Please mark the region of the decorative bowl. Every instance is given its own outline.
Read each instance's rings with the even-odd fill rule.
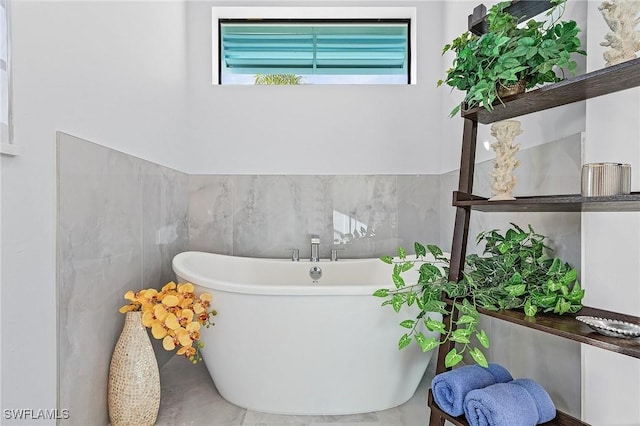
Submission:
[[[576,320],[583,322],[591,328],[599,333],[607,336],[623,338],[635,338],[640,337],[640,325],[618,320],[600,318],[591,316],[575,316]]]

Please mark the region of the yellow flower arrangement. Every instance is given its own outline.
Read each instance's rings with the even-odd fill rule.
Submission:
[[[218,313],[214,310],[210,310],[212,296],[208,293],[203,293],[197,298],[193,284],[189,283],[178,284],[170,282],[159,291],[153,288],[141,290],[137,292],[129,291],[123,297],[131,302],[121,307],[118,312],[124,313],[135,311],[142,311],[142,322],[145,327],[150,328],[154,338],[163,341],[164,350],[171,351],[178,347],[177,355],[183,355],[194,364],[202,360],[198,351],[205,345],[199,341],[201,327],[209,327],[215,324],[209,319]]]

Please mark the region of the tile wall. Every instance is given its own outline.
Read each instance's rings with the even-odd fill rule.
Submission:
[[[58,177],[58,224],[57,229],[59,406],[68,409],[72,415],[66,424],[91,425],[108,424],[106,391],[109,365],[112,352],[124,322],[124,315],[118,314],[118,308],[124,304],[123,296],[126,291],[159,286],[173,279],[171,257],[187,248],[187,175],[59,132],[57,145]],[[158,360],[162,366],[171,356],[156,344]]]
[[[299,248],[301,257],[309,257],[309,235],[319,233],[321,240],[320,257],[328,257],[332,248],[340,248],[342,258],[376,257],[395,253],[398,244],[410,249],[415,241],[438,245],[449,251],[455,210],[451,205],[451,191],[457,187],[457,171],[441,175],[381,175],[357,176],[265,175],[188,175],[61,133],[58,138],[58,208],[59,404],[75,414],[67,424],[107,424],[106,385],[110,357],[124,320],[117,312],[125,290],[161,285],[172,279],[171,258],[183,250],[201,250],[240,256],[288,258],[291,248]],[[549,336],[542,337],[510,329],[508,324],[490,323],[486,326],[496,336],[491,357],[514,366],[516,375],[527,377],[531,371],[541,371],[538,364],[553,357],[536,357],[527,351],[504,353],[499,341],[515,339],[528,348],[549,337],[553,339],[543,344],[572,355],[548,366],[542,381],[563,391],[556,396],[560,408],[579,415],[579,345]],[[580,135],[517,153],[520,163],[515,196],[536,193],[574,193],[579,191]],[[580,214],[518,215],[477,213],[472,216],[471,236],[484,229],[503,228],[511,221],[525,225],[530,222],[541,234],[552,235],[560,256],[579,266],[580,252]],[[477,165],[476,194],[489,195],[488,177],[490,161]],[[166,362],[169,354],[156,346],[160,366]]]
[[[439,177],[432,175],[408,176],[384,175],[352,176],[264,175],[255,176],[233,175],[195,175],[189,177],[189,249],[243,256],[284,258],[290,255],[290,248],[298,248],[302,258],[310,256],[310,234],[320,234],[320,256],[328,259],[332,247],[342,250],[339,255],[346,258],[378,257],[396,252],[398,245],[412,247],[414,241],[432,241],[440,236],[439,201]]]

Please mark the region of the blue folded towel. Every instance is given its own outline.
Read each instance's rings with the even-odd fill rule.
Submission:
[[[555,405],[544,388],[532,379],[518,379],[507,383],[498,383],[485,388],[472,390],[466,396],[464,402],[464,412],[470,426],[532,426],[552,420],[556,415]]]
[[[462,367],[436,375],[431,384],[434,400],[443,411],[453,416],[459,416],[463,414],[464,410],[463,406],[465,397],[469,391],[476,389],[483,388],[498,383],[508,382],[514,379],[510,373],[503,367],[497,364],[489,364],[488,369],[477,365],[471,365]]]

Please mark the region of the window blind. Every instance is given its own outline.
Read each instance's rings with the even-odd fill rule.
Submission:
[[[407,74],[409,65],[410,51],[408,39],[409,29],[409,21],[402,22],[350,23],[287,22],[257,23],[249,21],[220,21],[221,65],[230,73],[257,74],[263,73],[276,74]]]

